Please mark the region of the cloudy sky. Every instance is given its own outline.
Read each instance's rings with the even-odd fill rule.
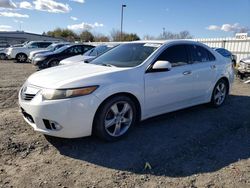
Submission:
[[[95,33],[109,34],[111,29],[120,29],[121,5],[126,3],[127,7],[124,10],[124,31],[136,33],[141,37],[148,35],[158,36],[162,32],[164,27],[167,31],[176,32],[184,30],[189,30],[194,37],[220,37],[233,36],[235,32],[243,29],[250,30],[250,0],[210,0],[206,1],[198,0],[0,0],[0,31],[23,30],[29,32],[40,33],[54,29],[58,27],[71,29],[77,32],[87,29]]]

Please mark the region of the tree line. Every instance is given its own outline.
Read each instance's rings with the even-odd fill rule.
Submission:
[[[88,30],[85,30],[81,31],[83,32],[77,33],[69,29],[67,29],[57,28],[51,31],[45,32],[42,34],[58,38],[62,38],[68,41],[95,42],[100,42],[121,41],[132,41],[141,40],[141,39],[136,33],[130,33],[124,32],[122,33],[118,30],[113,29],[110,33],[110,35],[108,36],[103,34],[97,33],[98,34],[93,33]],[[189,31],[182,31],[179,33],[174,33],[167,31],[162,32],[164,33],[158,34],[160,35],[156,37],[149,35],[144,35],[142,39],[144,40],[158,40],[177,39],[188,39],[193,38]]]

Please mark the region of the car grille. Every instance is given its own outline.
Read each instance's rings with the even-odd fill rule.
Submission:
[[[35,96],[35,94],[26,94],[22,91],[21,95],[22,99],[28,101],[32,100]]]
[[[21,99],[26,101],[30,101],[35,97],[39,90],[39,88],[34,87],[30,86],[26,87],[26,86],[22,88],[21,91]],[[30,89],[27,89],[28,88]]]

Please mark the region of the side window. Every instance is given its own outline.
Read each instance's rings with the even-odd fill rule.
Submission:
[[[192,59],[194,63],[203,62],[208,62],[213,61],[215,60],[215,56],[214,58],[213,54],[203,47],[196,45],[191,45],[190,48],[192,56]]]
[[[31,43],[30,46],[32,48],[38,48],[38,43],[34,42],[35,43]]]
[[[40,48],[46,48],[52,43],[46,42],[40,42],[42,43],[37,43],[39,49]]]
[[[81,46],[74,46],[70,48],[65,51],[66,53],[71,54],[81,54],[82,52],[82,50]]]
[[[172,67],[180,66],[188,64],[189,60],[187,50],[186,45],[175,45],[168,48],[159,56],[157,60],[161,60],[168,61],[171,63]]]

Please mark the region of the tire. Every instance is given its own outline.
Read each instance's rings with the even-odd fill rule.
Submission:
[[[94,119],[93,130],[94,135],[95,135],[102,139],[106,141],[116,141],[120,139],[126,135],[131,129],[134,125],[136,121],[137,114],[136,107],[134,103],[129,97],[123,96],[116,96],[110,99],[109,99],[102,104],[99,108],[96,114]]]
[[[51,60],[49,63],[48,67],[53,67],[58,66],[59,62],[59,60]]]
[[[20,53],[16,55],[16,58],[15,58],[18,63],[25,63],[26,62],[28,58],[26,54],[22,53]]]
[[[214,88],[211,100],[211,102],[210,102],[212,106],[217,108],[223,105],[228,95],[229,88],[228,84],[224,79],[220,79],[216,84]]]
[[[6,54],[2,53],[0,53],[0,60],[5,60],[6,58]]]

